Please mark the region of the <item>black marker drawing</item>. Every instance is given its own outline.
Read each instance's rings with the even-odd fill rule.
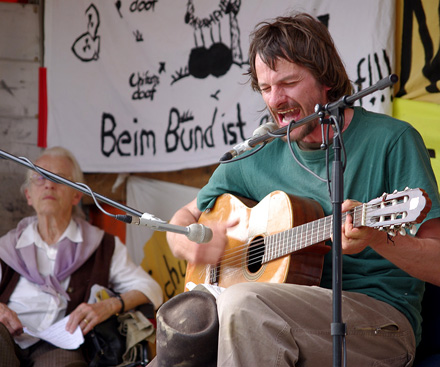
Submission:
[[[97,34],[100,22],[99,13],[97,9],[93,3],[86,9],[87,23],[87,32],[83,34],[77,38],[72,46],[72,50],[76,57],[85,62],[94,61],[99,60],[100,38]]]
[[[121,8],[122,4],[120,0],[117,0],[115,3],[116,8],[121,18],[123,18],[121,11]]]
[[[357,88],[356,93],[368,87],[372,86],[375,82],[373,75],[373,68],[376,70],[379,80],[388,75],[392,73],[392,69],[390,59],[385,48],[382,51],[382,58],[376,51],[371,58],[371,54],[366,57],[361,58],[357,65],[357,78],[354,82]],[[377,96],[373,94],[368,101],[372,105],[374,106],[377,100]],[[381,92],[380,103],[386,102],[386,98],[384,92]],[[363,103],[361,98],[358,102],[362,107]],[[392,102],[393,99],[393,93],[390,93],[390,98]],[[381,69],[385,66],[385,72]],[[390,89],[394,88],[391,85],[389,88]]]
[[[159,76],[154,74],[150,74],[149,70],[144,71],[131,73],[129,80],[129,85],[133,90],[131,100],[142,100],[146,99],[152,101],[153,101],[156,91],[157,93],[156,86],[160,84],[160,80]]]
[[[373,67],[378,75],[379,80],[384,77],[382,70],[383,65],[386,69],[385,74],[391,74],[391,65],[389,57],[387,54],[386,50],[382,50],[382,60],[377,53],[373,54],[374,63],[371,59],[371,55],[361,58],[357,65],[357,79],[353,82],[357,88],[357,92],[367,87],[371,86],[376,82],[373,77],[374,76]],[[330,14],[324,14],[317,17],[321,23],[323,23],[328,29],[330,20]],[[371,105],[375,105],[377,101],[377,96],[373,95],[368,101]],[[382,93],[379,102],[384,104],[386,101],[385,93]],[[361,98],[358,102],[362,107],[363,103]],[[393,98],[392,93],[390,93],[391,101]],[[368,86],[365,86],[366,82]],[[391,87],[388,89],[392,89],[392,85]]]
[[[215,98],[213,99],[219,100],[219,97],[218,96],[220,92],[220,90],[217,90],[216,92],[210,95],[210,97]]]
[[[138,30],[134,31],[133,33],[135,37],[136,42],[142,42],[144,41],[142,33]]]
[[[217,7],[208,14],[202,17],[198,15],[194,4],[194,0],[188,0],[187,5],[187,11],[185,15],[185,23],[190,25],[194,30],[194,40],[195,46],[190,52],[188,65],[181,68],[172,77],[172,84],[181,79],[191,76],[199,79],[203,79],[210,75],[217,77],[226,75],[233,63],[241,67],[244,64],[240,41],[240,31],[237,18],[241,3],[241,0],[220,0]],[[226,15],[229,20],[229,24],[230,46],[226,45],[221,38],[221,21]],[[206,39],[208,33],[210,40]],[[209,40],[211,45],[207,47]]]
[[[436,93],[440,92],[436,82],[440,80],[440,48],[434,57],[434,51],[433,42],[427,24],[425,12],[421,0],[404,0],[403,26],[401,60],[400,88],[396,95],[398,97],[403,97],[406,93],[405,86],[410,77],[411,69],[412,45],[412,41],[414,25],[414,17],[418,24],[418,33],[423,46],[425,60],[425,64],[422,69],[423,75],[429,80],[430,84],[424,88],[430,93]],[[439,4],[438,14],[440,19],[440,2]]]
[[[135,12],[139,12],[147,11],[147,12],[151,10],[154,11],[155,9],[155,4],[159,1],[157,0],[133,0],[129,8],[130,12],[134,13]]]

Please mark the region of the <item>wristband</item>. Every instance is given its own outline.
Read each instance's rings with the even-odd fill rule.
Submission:
[[[123,314],[125,311],[125,304],[120,294],[118,294],[115,296],[121,303],[121,308],[119,314]]]

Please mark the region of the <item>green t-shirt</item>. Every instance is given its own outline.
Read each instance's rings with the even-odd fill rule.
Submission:
[[[424,189],[433,203],[426,219],[440,217],[440,202],[438,188],[430,163],[429,157],[420,134],[408,123],[397,120],[385,115],[369,112],[359,107],[355,107],[352,121],[342,136],[347,158],[344,176],[344,197],[363,202],[367,202],[386,193],[403,190],[407,187]],[[211,178],[208,184],[198,193],[198,206],[200,210],[212,207],[217,197],[223,193],[227,193],[260,201],[272,191],[281,190],[290,194],[311,198],[320,203],[326,215],[331,215],[332,209],[327,183],[320,180],[305,170],[294,160],[287,144],[280,139],[276,139],[254,155],[236,162],[220,165]],[[405,314],[413,326],[417,342],[421,336],[421,301],[424,290],[424,283],[412,277],[382,257],[369,247],[357,255],[343,255],[343,290],[363,293],[390,304]],[[298,160],[316,174],[323,178],[327,178],[326,151],[301,151],[294,142],[292,147]],[[325,257],[321,287],[332,288],[331,251]],[[329,149],[330,177],[334,153],[331,145]]]

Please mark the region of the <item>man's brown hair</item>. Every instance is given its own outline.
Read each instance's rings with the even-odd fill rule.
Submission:
[[[250,77],[251,85],[254,90],[260,91],[255,68],[255,61],[258,54],[264,63],[274,70],[277,59],[285,59],[307,68],[320,83],[330,88],[328,92],[328,98],[331,103],[346,95],[352,94],[352,87],[343,63],[327,28],[324,24],[305,13],[299,13],[290,17],[276,17],[273,22],[265,21],[258,23],[251,36],[251,41],[249,49],[249,55],[250,67],[248,73]]]

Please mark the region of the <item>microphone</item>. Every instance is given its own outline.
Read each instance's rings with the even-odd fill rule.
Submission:
[[[164,220],[160,219],[155,216],[148,213],[143,213],[142,216],[133,218],[132,223],[135,224],[149,227],[156,231],[167,231],[186,235],[188,239],[194,242],[199,243],[205,243],[209,242],[213,238],[213,234],[211,229],[201,224],[195,223],[185,227],[168,223]]]
[[[223,155],[220,159],[221,162],[230,160],[235,157],[245,152],[250,150],[254,147],[262,143],[254,140],[261,136],[262,136],[277,129],[277,124],[273,122],[268,122],[258,127],[253,133],[252,137],[236,145],[229,151]],[[269,142],[273,140],[273,138],[265,141],[265,142]]]
[[[209,242],[212,238],[213,234],[211,229],[201,224],[195,223],[193,223],[186,228],[188,228],[188,232],[186,235],[188,239],[197,243],[205,243]]]

